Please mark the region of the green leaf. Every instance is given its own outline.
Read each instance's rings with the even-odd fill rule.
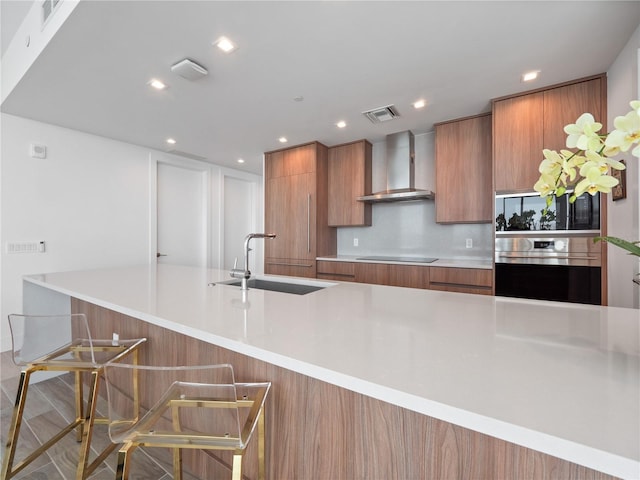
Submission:
[[[612,244],[629,252],[633,255],[640,257],[640,242],[631,242],[615,237],[606,236],[608,237],[598,237],[594,238],[594,243],[601,240]]]

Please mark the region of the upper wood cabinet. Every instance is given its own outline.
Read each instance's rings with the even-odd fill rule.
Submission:
[[[545,89],[494,100],[493,105],[493,164],[495,187],[496,193],[533,191],[533,186],[539,177],[538,167],[543,158],[542,150],[546,148],[556,150],[566,148],[566,135],[563,129],[565,125],[572,123],[584,112],[592,113],[597,121],[606,124],[606,76],[600,75]]]
[[[493,201],[491,169],[491,113],[442,123],[435,124],[436,180],[436,222],[441,223],[479,223],[492,221]]]
[[[311,277],[316,277],[316,256],[321,255],[331,255],[336,253],[336,230],[327,225],[327,147],[317,142],[265,154],[265,232],[277,234],[274,240],[265,240],[265,273]]]
[[[372,204],[356,201],[357,197],[370,194],[372,186],[372,145],[366,140],[358,141],[329,148],[328,157],[328,222],[330,226],[372,226]]]

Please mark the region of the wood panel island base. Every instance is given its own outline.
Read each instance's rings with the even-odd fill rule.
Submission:
[[[390,404],[149,323],[72,297],[72,312],[87,314],[95,336],[108,339],[114,331],[124,338],[148,337],[148,342],[141,355],[141,361],[150,364],[231,363],[234,367],[237,381],[272,381],[272,389],[267,401],[266,420],[267,431],[266,444],[267,478],[281,480],[422,479],[611,479],[615,477],[548,455]],[[184,450],[184,467],[199,478],[226,478],[231,458],[217,458],[200,451]],[[248,478],[256,479],[257,463],[255,444],[248,451],[244,472]]]
[[[640,314],[639,310],[507,298],[411,288],[273,276],[261,277],[274,281],[311,284],[321,288],[303,296],[251,288],[248,292],[227,284],[228,271],[170,265],[148,265],[97,270],[30,275],[23,278],[24,313],[86,312],[98,337],[148,337],[142,362],[159,365],[232,363],[239,381],[270,381],[273,385],[266,402],[267,468],[270,480],[330,480],[569,479],[640,478]],[[228,477],[227,458],[215,459],[199,452],[185,452],[186,466],[199,478]],[[250,445],[246,459],[246,479],[256,479],[256,445]]]

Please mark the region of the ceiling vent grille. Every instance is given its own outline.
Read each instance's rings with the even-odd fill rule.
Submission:
[[[396,108],[392,104],[387,106],[381,107],[374,109],[368,111],[362,112],[372,123],[380,123],[385,122],[391,120],[400,116]]]
[[[184,157],[195,160],[201,161],[205,161],[208,159],[207,158],[194,154],[174,149],[169,149],[171,150],[167,150],[167,153]]]

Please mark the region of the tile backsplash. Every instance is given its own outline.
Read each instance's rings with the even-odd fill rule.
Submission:
[[[423,256],[453,259],[457,258],[484,259],[491,260],[494,250],[493,241],[493,224],[436,224],[435,219],[435,203],[431,201],[414,201],[408,202],[374,204],[372,227],[342,227],[337,229],[337,255],[349,255],[364,256],[368,255]],[[466,248],[466,239],[472,239],[473,248]],[[354,246],[354,238],[358,238],[358,246]]]

